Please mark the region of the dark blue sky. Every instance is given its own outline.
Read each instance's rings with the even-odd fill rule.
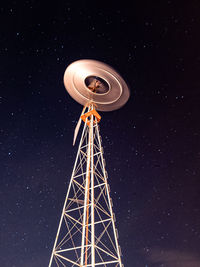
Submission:
[[[82,1],[78,2],[66,1],[51,2],[29,0],[18,3],[14,1],[4,1],[0,7],[0,106],[1,110],[0,139],[0,171],[1,175],[0,192],[1,212],[0,221],[1,267],[44,267],[48,264],[68,184],[74,163],[77,147],[72,147],[73,131],[82,109],[66,92],[63,83],[63,75],[67,66],[75,60],[87,58],[103,61],[118,70],[130,86],[131,98],[122,109],[107,113],[101,113],[100,131],[102,136],[109,181],[116,217],[123,262],[126,267],[158,266],[171,267],[200,266],[200,253],[199,249],[200,235],[200,163],[200,126],[199,122],[200,84],[200,39],[199,35],[200,23],[200,1],[161,1],[155,4],[149,1],[134,1],[132,5]]]

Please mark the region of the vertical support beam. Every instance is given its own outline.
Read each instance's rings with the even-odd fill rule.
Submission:
[[[88,187],[90,175],[90,166],[91,148],[91,143],[90,128],[89,131],[89,137],[87,153],[87,164],[86,175],[85,192],[84,206],[83,219],[82,235],[81,250],[81,257],[80,266],[83,266],[84,262],[85,251],[89,248],[87,247],[85,247],[85,243],[86,223],[87,210],[88,196],[89,196],[88,192],[89,188]],[[88,117],[85,122],[85,125],[87,125]],[[88,110],[89,111],[91,107],[89,105]]]
[[[94,127],[97,122],[96,118],[94,121],[94,115],[91,115],[90,126],[91,144],[91,266],[94,267],[95,267],[95,227],[94,222],[95,224],[94,209]],[[93,104],[92,106],[92,110],[94,108]]]

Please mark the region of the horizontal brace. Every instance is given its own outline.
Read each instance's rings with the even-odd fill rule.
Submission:
[[[82,208],[84,208],[84,206],[80,206],[82,207],[79,207],[69,210],[64,211],[67,212],[67,213],[73,211],[78,210]]]
[[[105,185],[105,183],[102,183],[100,184],[93,187],[95,188]]]
[[[69,213],[69,212],[83,208],[85,207],[83,206],[69,210],[66,210],[65,213]],[[91,206],[91,204],[87,204],[86,207],[89,206]]]
[[[100,152],[98,152],[93,155],[94,156],[96,156],[102,153]]]
[[[97,266],[102,265],[106,266],[105,265],[107,264],[114,263],[119,263],[118,259],[117,261],[115,260],[113,261],[101,262],[95,263],[95,266],[99,265]],[[88,265],[83,265],[83,267],[89,267],[93,265],[91,264],[86,264]]]
[[[94,225],[102,223],[108,221],[112,220],[112,218],[108,218],[110,219],[107,219],[100,221],[95,222]],[[87,225],[89,226],[93,225],[91,224],[91,223]]]
[[[83,148],[88,147],[88,144],[87,144],[83,146],[81,146],[80,150]]]
[[[82,248],[82,246],[78,246],[80,247],[75,247],[67,249],[59,250],[56,251],[56,253],[60,253],[68,251],[70,251]],[[89,245],[84,245],[84,247],[91,247],[91,244],[87,244]]]
[[[72,177],[75,178],[82,176],[86,174],[86,172],[83,173]]]

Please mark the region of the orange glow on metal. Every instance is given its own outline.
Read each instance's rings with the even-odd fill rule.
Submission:
[[[85,122],[87,118],[91,116],[92,115],[94,115],[96,117],[98,124],[100,122],[101,118],[101,117],[98,112],[94,109],[93,109],[88,112],[82,115],[81,114],[81,119]],[[90,123],[89,118],[86,123],[87,123],[88,126],[90,126]]]

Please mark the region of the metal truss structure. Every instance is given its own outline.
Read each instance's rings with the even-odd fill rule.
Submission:
[[[101,137],[99,133],[99,127],[98,123],[101,117],[97,112],[94,105],[91,104],[86,107],[86,112],[82,114],[81,119],[85,122],[84,125],[75,163],[72,174],[61,217],[54,245],[49,264],[49,267],[73,267],[77,266],[82,267],[94,267],[98,266],[119,267],[123,267],[121,260],[121,252],[118,243],[118,235],[115,226],[115,216],[112,210],[112,200],[110,197],[110,189],[107,180],[107,173],[105,169],[105,161],[103,157],[103,150],[101,142]]]

